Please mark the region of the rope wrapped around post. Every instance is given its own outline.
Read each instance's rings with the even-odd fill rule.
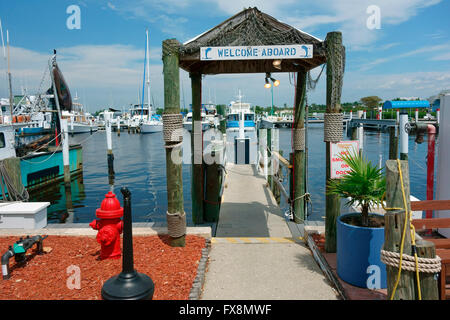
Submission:
[[[305,149],[305,128],[295,128],[294,131],[293,140],[294,150],[297,151],[304,151]]]
[[[400,267],[400,254],[396,252],[381,250],[381,255],[380,257],[382,262],[387,265],[398,268],[401,267],[403,270],[415,272],[416,270],[415,257],[410,255],[404,254],[402,256],[402,263]],[[418,271],[422,273],[439,273],[441,270],[441,259],[438,255],[434,258],[418,258]]]
[[[186,234],[186,216],[185,212],[181,213],[180,212],[172,213],[166,212],[168,235],[173,238],[177,238],[181,237]]]
[[[336,143],[342,140],[343,132],[343,114],[341,113],[325,113],[324,116],[324,142],[327,142]]]
[[[168,113],[162,115],[163,121],[163,137],[166,144],[165,148],[173,148],[179,145],[181,145],[183,136],[182,133],[183,123],[183,119],[181,114]]]

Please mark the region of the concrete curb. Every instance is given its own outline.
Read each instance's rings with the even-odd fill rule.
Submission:
[[[95,237],[98,231],[91,228],[81,227],[74,227],[66,228],[59,227],[55,228],[29,229],[0,229],[0,236],[4,236],[45,235],[68,236],[90,236]],[[168,235],[167,227],[139,227],[133,226],[133,236]],[[211,227],[186,227],[186,235],[194,235],[206,238],[207,239],[211,239]]]
[[[207,239],[206,240],[206,244],[205,248],[202,249],[202,255],[198,265],[197,274],[193,282],[193,283],[189,296],[188,300],[199,300],[201,295],[204,282],[205,278],[207,262],[208,262],[209,254],[211,247],[211,239],[209,238]]]

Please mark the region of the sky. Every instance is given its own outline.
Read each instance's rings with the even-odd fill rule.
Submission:
[[[15,0],[0,2],[0,17],[3,29],[3,41],[6,46],[6,29],[10,40],[10,63],[13,93],[20,95],[24,89],[31,94],[44,91],[50,86],[48,60],[56,48],[58,63],[73,95],[91,112],[110,107],[122,109],[139,102],[142,88],[145,53],[145,29],[150,29],[150,84],[152,101],[156,107],[164,107],[161,43],[164,39],[176,38],[182,43],[212,28],[245,8],[255,7],[281,21],[324,40],[328,32],[341,30],[346,51],[346,63],[341,102],[359,101],[362,97],[376,95],[385,100],[401,97],[418,97],[426,99],[442,90],[450,88],[450,18],[450,0],[259,0],[55,0]],[[271,106],[271,91],[264,88],[264,74],[206,75],[203,80],[203,103],[227,104],[236,99],[240,89],[244,100],[254,105]],[[281,84],[273,90],[274,104],[292,106],[294,99],[294,89],[289,73],[272,73],[273,77],[280,80]],[[308,103],[324,104],[326,100],[326,79],[324,70],[315,89],[308,92]],[[191,101],[191,87],[188,73],[180,69],[180,106],[188,108]],[[0,97],[8,98],[7,67],[6,58],[0,61]],[[79,20],[73,20],[73,6],[79,9]],[[67,22],[80,21],[79,28],[69,28]],[[312,78],[317,78],[322,66],[311,71]],[[4,58],[3,49],[0,56]]]

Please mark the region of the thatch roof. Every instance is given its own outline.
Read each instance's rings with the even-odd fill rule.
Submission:
[[[184,43],[181,48],[180,67],[189,72],[198,72],[204,74],[235,73],[283,72],[293,72],[302,70],[309,70],[323,64],[326,60],[323,41],[311,35],[279,21],[272,17],[260,11],[256,7],[246,9],[233,16],[210,30]],[[215,61],[200,61],[200,47],[249,46],[280,45],[292,45],[295,44],[313,44],[313,58],[307,59],[283,59],[280,70],[274,68],[271,60],[249,60]]]

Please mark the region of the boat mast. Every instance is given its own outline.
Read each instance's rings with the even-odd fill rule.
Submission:
[[[143,121],[143,112],[145,100],[145,91],[146,75],[146,71],[147,53],[147,46],[146,44],[145,51],[144,68],[143,80],[142,91],[141,109],[141,121]]]
[[[1,18],[0,20],[0,30],[2,45],[3,50],[3,54],[5,61],[5,66],[7,62],[6,59],[7,61],[7,59],[5,46],[4,41],[2,25],[1,22]],[[4,117],[3,116],[3,113],[0,107],[0,116]]]
[[[11,122],[12,124],[13,118],[13,102],[12,85],[10,67],[10,50],[9,33],[7,29],[6,31],[7,39],[7,43],[8,59],[7,57],[8,63],[8,72],[7,70],[8,76],[9,88],[10,104],[10,108]]]
[[[149,58],[149,32],[147,28],[146,30],[146,54],[147,74],[147,81],[148,101],[148,120],[152,119],[151,118],[152,112],[151,107],[151,103],[150,84],[150,77]]]

